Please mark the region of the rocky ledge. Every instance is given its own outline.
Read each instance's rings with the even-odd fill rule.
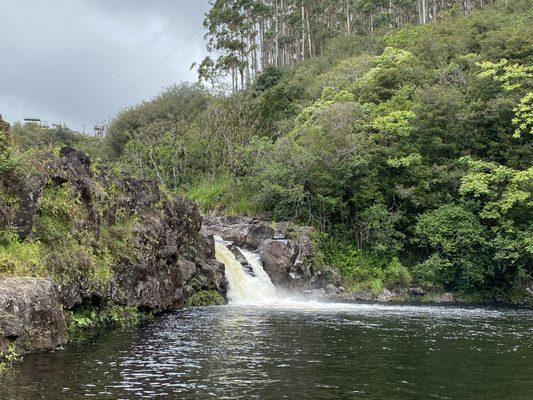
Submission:
[[[315,228],[298,226],[290,223],[274,223],[246,217],[204,217],[201,231],[204,237],[218,236],[225,240],[232,242],[235,246],[244,248],[258,254],[263,264],[265,271],[276,286],[303,291],[308,291],[325,289],[328,284],[339,283],[338,275],[333,271],[314,270],[311,259],[313,252],[312,237],[315,232]],[[231,248],[239,260],[244,258],[238,252],[238,248]]]
[[[110,304],[134,308],[144,311],[158,312],[180,308],[194,294],[204,291],[215,291],[225,297],[227,285],[224,274],[224,266],[215,259],[213,238],[200,234],[202,219],[195,204],[187,199],[162,193],[154,181],[136,179],[104,169],[95,168],[86,154],[70,148],[63,148],[58,156],[41,153],[31,172],[14,170],[0,174],[0,231],[18,233],[18,247],[28,243],[42,252],[32,269],[23,273],[27,278],[19,278],[16,265],[19,260],[1,260],[0,271],[0,352],[13,347],[18,351],[49,350],[65,344],[68,339],[65,310],[76,310]]]

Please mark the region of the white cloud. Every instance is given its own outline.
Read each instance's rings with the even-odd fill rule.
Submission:
[[[196,79],[195,72],[188,70],[192,62],[201,60],[205,53],[202,33],[198,34],[163,64],[136,84],[124,90],[202,26],[203,15],[209,6],[207,0],[196,0],[136,62],[106,90],[99,95],[100,89],[132,60],[168,22],[190,2],[186,0],[175,1],[169,0],[0,0],[0,14],[4,16],[0,25],[0,112],[10,123],[31,115],[52,122],[63,121],[76,130],[112,116],[121,108],[154,96],[163,88],[175,82]]]

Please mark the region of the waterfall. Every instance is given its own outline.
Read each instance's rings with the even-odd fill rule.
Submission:
[[[229,285],[229,289],[228,296],[230,303],[240,305],[264,305],[273,303],[278,300],[278,295],[274,286],[266,272],[264,270],[261,261],[257,255],[243,249],[239,249],[248,262],[252,267],[255,277],[246,273],[243,267],[238,261],[235,256],[228,248],[225,242],[220,237],[215,237],[215,248],[217,260],[225,265],[226,275]]]
[[[217,260],[225,265],[225,275],[229,284],[228,297],[230,305],[243,306],[253,306],[282,309],[305,310],[331,310],[335,311],[347,309],[348,305],[335,303],[328,303],[307,298],[300,295],[284,293],[276,289],[269,276],[265,271],[258,255],[244,249],[238,249],[252,268],[253,275],[247,273],[244,266],[239,262],[233,252],[228,248],[229,242],[225,242],[221,237],[215,236],[215,255]]]

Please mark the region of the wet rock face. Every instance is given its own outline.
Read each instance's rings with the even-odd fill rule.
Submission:
[[[42,278],[0,278],[0,352],[6,351],[10,346],[14,346],[17,352],[26,352],[32,350],[46,351],[65,345],[68,340],[67,328],[58,292],[51,280]]]
[[[289,279],[296,278],[296,269],[295,262],[300,252],[300,248],[296,242],[288,239],[276,239],[278,240],[268,239],[260,244],[260,254],[265,270],[271,278],[272,282],[276,285],[283,284]],[[289,276],[292,272],[293,277]]]
[[[293,289],[309,289],[321,287],[325,287],[326,283],[321,278],[319,273],[314,272],[309,259],[312,252],[310,235],[314,232],[314,228],[300,227],[290,224],[278,224],[275,229],[266,222],[246,217],[206,217],[203,222],[202,233],[205,237],[213,235],[218,236],[238,246],[256,252],[260,257],[265,270],[275,285],[287,287]]]

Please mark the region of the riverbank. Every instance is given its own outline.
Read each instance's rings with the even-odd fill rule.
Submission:
[[[355,276],[344,275],[337,264],[344,261],[344,269],[349,270],[360,268],[356,257],[346,261],[324,256],[319,232],[313,227],[302,226],[287,222],[277,223],[256,218],[240,216],[231,216],[221,217],[212,216],[203,218],[202,234],[206,237],[214,235],[232,243],[231,249],[237,259],[246,270],[250,268],[240,248],[254,252],[260,259],[266,272],[276,287],[294,293],[301,293],[307,298],[329,301],[366,302],[382,302],[426,304],[450,304],[462,305],[469,304],[484,305],[533,306],[533,288],[529,289],[530,296],[525,298],[522,303],[518,304],[494,298],[492,292],[472,291],[471,293],[446,291],[442,288],[425,287],[411,277],[408,271],[399,267],[391,273],[386,270],[391,266],[385,266],[385,272],[381,273],[382,279],[364,282],[358,281]],[[353,263],[354,267],[346,267],[346,263]]]
[[[219,302],[225,299],[227,289],[223,265],[215,260],[213,239],[200,235],[201,217],[195,204],[185,198],[172,196],[163,190],[153,181],[135,179],[95,165],[87,155],[66,146],[58,154],[40,153],[28,160],[13,158],[0,175],[0,353],[24,353],[34,351],[48,351],[67,345],[69,332],[96,328],[103,325],[122,325],[135,321],[145,313],[158,313],[180,308],[189,303],[196,303],[216,292]]]

